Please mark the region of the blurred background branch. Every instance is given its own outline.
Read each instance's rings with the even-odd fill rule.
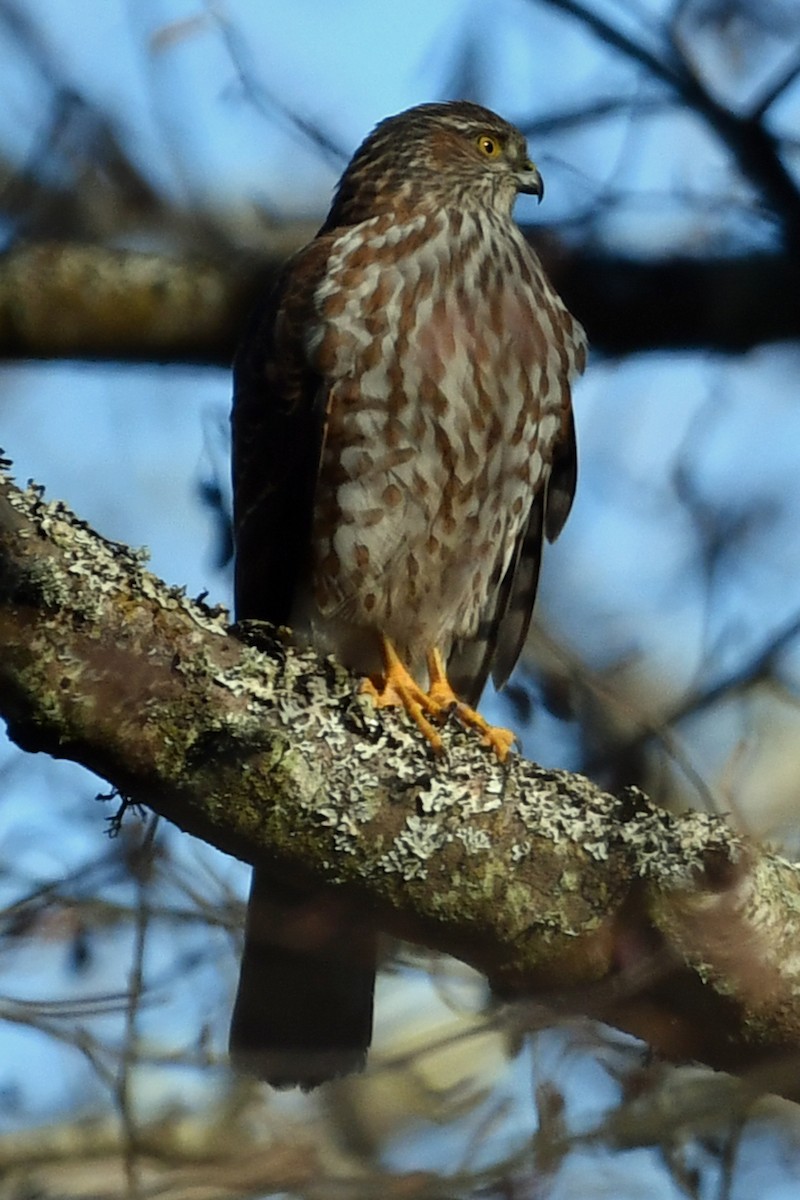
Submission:
[[[251,308],[270,285],[287,255],[303,245],[314,232],[307,224],[284,227],[265,237],[260,252],[240,253],[233,259],[180,258],[79,243],[33,242],[0,256],[0,356],[7,358],[80,358],[169,363],[202,363],[224,367],[232,360],[239,334]],[[763,254],[704,262],[686,258],[650,262],[566,249],[539,235],[530,237],[564,297],[591,331],[594,350],[620,356],[660,348],[743,352],[760,343],[800,336],[800,267],[782,255]]]

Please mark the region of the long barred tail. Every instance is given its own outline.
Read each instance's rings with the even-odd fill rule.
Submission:
[[[285,887],[256,869],[253,877],[238,990],[230,1031],[230,1054],[236,1066],[278,1088],[299,1086],[306,1091],[331,1079],[363,1069],[371,1038],[376,959],[376,934],[356,919],[339,898],[329,892]]]

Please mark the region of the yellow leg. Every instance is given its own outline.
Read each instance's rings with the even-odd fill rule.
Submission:
[[[428,652],[429,689],[426,693],[411,676],[390,639],[382,635],[381,640],[384,663],[384,674],[381,681],[365,680],[361,690],[370,696],[377,707],[403,707],[437,753],[443,749],[442,738],[429,719],[441,721],[453,714],[464,724],[477,730],[482,734],[483,742],[494,750],[500,760],[504,761],[516,737],[510,730],[492,726],[471,707],[457,698],[448,680],[441,654],[435,647]]]
[[[440,711],[454,712],[462,723],[479,731],[483,736],[483,742],[494,750],[501,762],[505,760],[515,739],[513,732],[507,729],[490,725],[475,709],[458,699],[449,682],[440,651],[435,648],[428,652],[427,659],[429,675],[429,698],[435,702]]]

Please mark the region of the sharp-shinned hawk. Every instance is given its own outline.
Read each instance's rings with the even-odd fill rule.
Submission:
[[[534,601],[543,539],[556,539],[570,511],[576,480],[576,453],[569,384],[585,365],[585,336],[546,279],[539,261],[511,217],[518,192],[542,196],[542,181],[518,129],[472,102],[422,105],[382,121],[357,150],[338,186],[328,218],[315,238],[289,261],[237,353],[233,418],[237,617],[290,625],[299,636],[363,675],[377,704],[401,704],[437,748],[439,717],[453,708],[504,758],[512,735],[487,725],[473,710],[489,674],[502,687],[520,655]],[[274,1084],[310,1086],[362,1065],[370,1039],[375,936],[348,919],[335,897],[279,883],[256,871],[231,1042],[233,1055]]]

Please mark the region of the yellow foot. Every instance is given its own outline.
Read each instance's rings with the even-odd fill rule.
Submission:
[[[451,686],[446,674],[446,669],[439,650],[434,648],[427,655],[429,678],[429,699],[434,702],[440,711],[455,714],[462,723],[479,731],[482,735],[483,743],[490,747],[497,755],[501,762],[505,761],[511,747],[516,739],[514,733],[507,729],[490,725],[475,709],[458,699]]]
[[[437,753],[443,750],[442,738],[430,719],[441,722],[453,714],[464,724],[479,731],[485,744],[493,750],[501,761],[505,760],[516,737],[510,730],[492,726],[470,706],[458,699],[449,683],[440,652],[433,648],[427,655],[430,688],[427,693],[414,681],[389,638],[382,637],[382,649],[384,661],[384,676],[377,682],[367,679],[362,683],[362,692],[370,696],[377,707],[403,707]]]
[[[382,637],[382,646],[385,670],[379,686],[369,678],[363,681],[362,692],[370,696],[377,707],[403,707],[438,754],[443,750],[442,737],[427,718],[426,713],[434,717],[439,717],[443,711],[416,683],[399,657],[392,643],[388,638]]]

